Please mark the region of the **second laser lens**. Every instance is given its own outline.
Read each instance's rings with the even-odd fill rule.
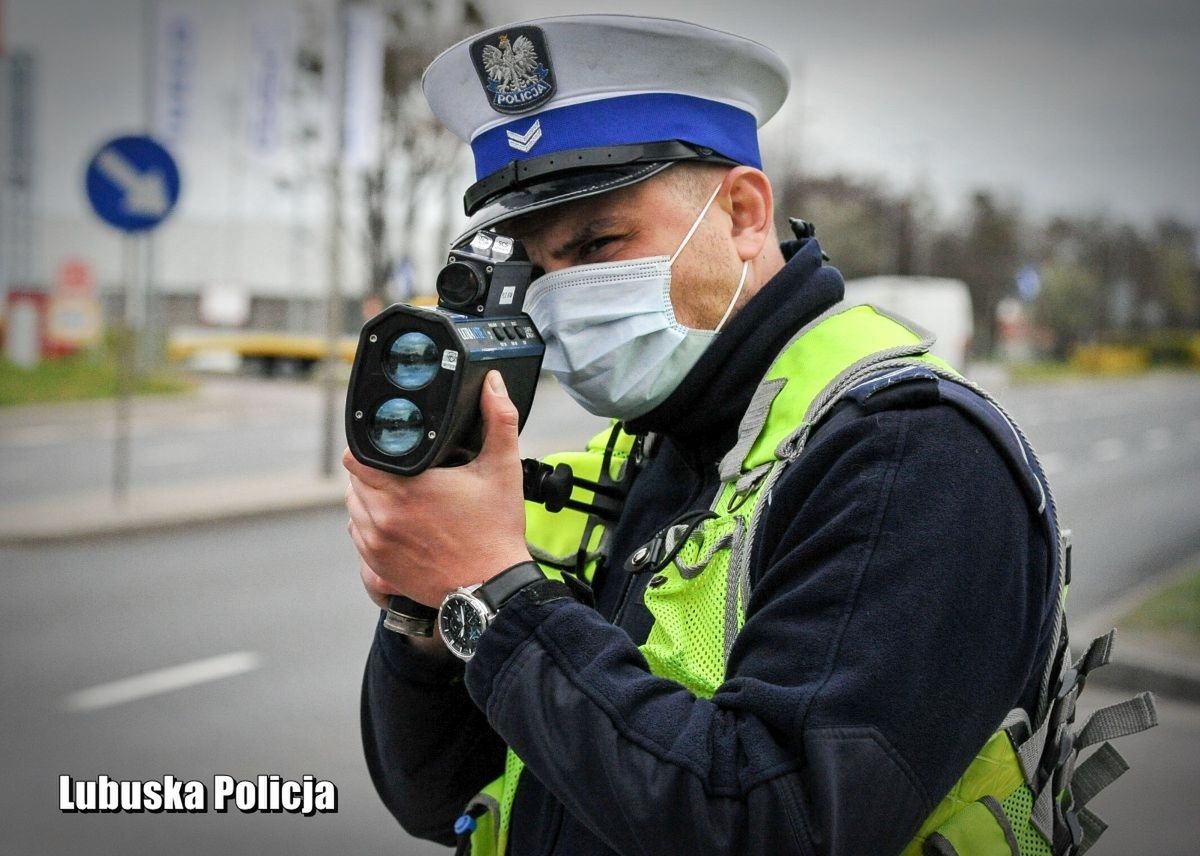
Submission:
[[[406,398],[393,398],[385,401],[377,408],[370,420],[369,435],[372,444],[382,453],[393,456],[402,456],[412,451],[419,443],[423,435],[424,419],[420,409]]]
[[[439,369],[437,348],[431,337],[416,331],[402,334],[393,341],[384,359],[386,373],[390,380],[402,389],[414,390],[426,385],[434,378]]]

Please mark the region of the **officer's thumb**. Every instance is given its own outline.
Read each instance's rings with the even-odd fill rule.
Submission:
[[[505,384],[499,371],[493,370],[487,374],[481,395],[480,406],[483,419],[483,441],[480,457],[500,462],[518,459],[518,435],[519,415],[517,409],[508,396]]]

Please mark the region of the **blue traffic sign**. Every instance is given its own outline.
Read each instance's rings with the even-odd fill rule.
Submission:
[[[86,174],[86,191],[90,202],[97,215],[111,225],[122,231],[133,233],[151,230],[160,224],[172,210],[178,198],[180,189],[180,175],[175,161],[164,147],[149,136],[123,136],[111,140],[102,145],[90,162]]]
[[[1026,264],[1019,269],[1015,276],[1015,283],[1019,297],[1024,301],[1029,302],[1037,298],[1041,290],[1041,278],[1037,267],[1031,264]]]

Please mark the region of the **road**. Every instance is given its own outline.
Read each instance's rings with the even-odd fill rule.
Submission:
[[[5,595],[0,607],[0,672],[5,690],[0,700],[0,804],[6,806],[0,849],[5,854],[129,853],[216,854],[431,854],[446,851],[406,838],[377,801],[360,758],[357,725],[358,678],[376,613],[359,591],[351,551],[342,534],[343,513],[323,510],[258,522],[109,539],[97,543],[1,550]],[[1196,829],[1192,800],[1200,763],[1200,707],[1164,701],[1161,729],[1125,742],[1134,771],[1097,802],[1114,829],[1092,852],[1100,856],[1137,852],[1173,856],[1193,854]],[[170,775],[209,782],[219,773],[247,779],[270,772],[299,779],[305,772],[336,783],[340,811],[307,818],[280,814],[124,815],[63,815],[57,809],[59,774],[92,779],[99,775],[142,780]],[[248,657],[246,672],[112,705],[80,709],[78,691],[155,670],[237,653]],[[1117,698],[1090,691],[1092,704]]]
[[[0,548],[4,595],[0,603],[0,770],[0,804],[5,806],[0,852],[23,854],[85,852],[426,854],[445,851],[406,839],[375,798],[359,755],[357,722],[357,684],[376,613],[359,590],[342,510],[332,509],[251,521],[48,546]],[[1200,380],[1166,375],[1145,380],[1012,388],[1003,395],[1054,473],[1058,502],[1078,534],[1077,573],[1072,610],[1084,613],[1167,563],[1200,551]],[[281,438],[308,436],[311,448],[295,453],[315,461],[319,399],[309,386],[235,380],[203,395],[225,397],[224,411],[203,397],[187,404],[158,403],[167,415],[143,422],[145,448],[200,448],[201,462],[141,471],[140,478],[183,479],[215,474],[234,460],[248,466]],[[1200,769],[1200,707],[1164,702],[1164,726],[1126,746],[1136,770],[1100,799],[1114,828],[1093,853],[1192,854],[1197,830],[1191,799]],[[90,779],[100,774],[132,780],[168,775],[210,782],[217,773],[246,778],[272,773],[299,779],[305,772],[337,783],[340,811],[308,818],[277,814],[65,815],[58,811],[58,775]],[[98,459],[99,416],[91,422],[63,409],[56,424],[41,410],[27,413],[16,444],[10,442],[14,417],[1,417],[0,467],[44,447],[43,470],[22,482],[31,490],[67,490],[76,474],[98,473],[89,487],[103,489],[103,465],[88,470],[86,448]],[[596,421],[579,418],[560,392],[545,391],[523,443],[528,453],[542,452],[567,437],[580,441]],[[209,668],[226,664],[204,680],[127,698],[103,697],[115,681],[188,664]],[[37,428],[58,424],[56,443],[29,444]],[[180,414],[191,414],[191,429],[180,431],[171,422]],[[238,458],[240,444],[259,450]]]
[[[1062,519],[1075,533],[1077,582],[1072,591],[1072,610],[1088,613],[1142,579],[1200,551],[1200,376],[1179,374],[1126,380],[1056,382],[994,389],[1027,432],[1051,476]],[[322,441],[322,395],[317,383],[222,377],[205,383],[194,397],[181,400],[139,400],[135,406],[130,489],[230,476],[315,473]],[[103,503],[112,483],[113,407],[106,402],[78,406],[33,408],[0,414],[0,514],[4,503],[44,500],[70,493],[91,495]],[[577,443],[605,424],[576,407],[552,382],[543,384],[522,439],[523,453],[533,456]],[[341,438],[340,410],[335,428]]]
[[[74,852],[265,853],[442,853],[445,849],[409,839],[387,814],[369,783],[358,742],[357,697],[360,674],[377,612],[362,595],[341,511],[327,510],[274,519],[40,548],[0,549],[5,598],[0,603],[0,735],[1,854],[52,854]],[[188,400],[140,400],[135,404],[132,488],[258,473],[316,472],[321,441],[321,390],[314,384],[241,378],[213,378]],[[338,785],[338,812],[307,818],[276,814],[133,815],[61,814],[58,775],[146,780],[170,775],[211,785],[216,774],[249,779],[271,773],[298,780],[307,773]],[[0,412],[0,507],[83,492],[105,502],[111,476],[112,404],[97,403]],[[533,422],[520,438],[524,455],[577,446],[607,423],[582,412],[552,386],[535,403]],[[79,691],[167,668],[198,663],[230,666],[220,679],[114,705]]]
[[[320,383],[240,377],[214,377],[202,384],[193,395],[164,399],[138,398],[133,405],[130,489],[225,476],[316,472],[320,458],[324,401]],[[99,498],[112,488],[115,419],[113,402],[31,407],[0,413],[0,502],[44,500],[68,492],[95,493]],[[521,435],[524,454],[541,455],[558,448],[564,430],[572,437],[600,430],[607,423],[585,413],[548,381],[534,404],[528,429]],[[333,421],[339,448],[345,444],[341,398]]]
[[[1050,476],[1062,523],[1073,531],[1075,579],[1069,599],[1072,612],[1085,615],[1139,582],[1200,552],[1200,375],[1161,374],[1139,379],[1054,382],[999,390],[999,397],[1028,435]]]
[[[0,707],[0,804],[5,805],[0,852],[17,854],[116,853],[230,854],[443,853],[407,840],[374,796],[358,748],[357,713],[358,682],[377,612],[360,592],[353,552],[344,535],[344,513],[329,510],[274,519],[61,546],[0,551],[5,593],[0,610],[0,669],[5,685]],[[304,817],[274,814],[132,815],[65,815],[58,812],[58,775],[69,774],[81,780],[101,775],[145,781],[168,774],[210,783],[217,773],[250,779],[261,773],[299,779],[306,773],[335,782],[339,792],[339,813]],[[111,706],[73,710],[77,691],[167,667],[239,653],[249,655],[244,673]]]

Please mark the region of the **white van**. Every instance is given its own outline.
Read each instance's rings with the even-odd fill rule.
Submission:
[[[847,305],[872,304],[918,324],[936,334],[937,340],[931,351],[961,371],[966,367],[967,355],[973,333],[973,318],[968,287],[960,280],[947,278],[883,275],[846,281],[845,301]]]

